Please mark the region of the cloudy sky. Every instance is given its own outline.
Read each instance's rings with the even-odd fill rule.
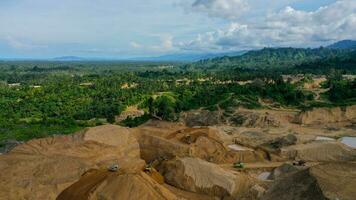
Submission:
[[[0,0],[0,58],[47,58],[70,55],[90,57],[123,58],[142,56],[152,56],[175,53],[210,52],[233,51],[266,47],[290,46],[295,47],[315,47],[328,44],[338,40],[347,39],[356,39],[356,0],[187,0],[20,0]]]

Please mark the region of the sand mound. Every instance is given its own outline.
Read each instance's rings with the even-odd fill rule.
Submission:
[[[310,168],[310,172],[317,180],[319,186],[323,192],[324,195],[329,199],[355,199],[356,177],[356,163],[330,163],[326,164],[320,165]]]
[[[249,162],[260,161],[264,160],[264,154],[261,152],[257,152],[252,149],[239,149],[231,148],[232,138],[230,142],[226,143],[225,133],[220,133],[217,129],[211,128],[188,128],[172,133],[166,137],[184,144],[189,145],[190,149],[190,156],[200,158],[207,161],[217,163],[231,163],[239,161],[244,162]]]
[[[281,156],[290,159],[299,159],[307,161],[325,162],[340,161],[356,161],[356,150],[348,147],[338,142],[332,142],[318,141],[313,143],[297,145],[284,148],[281,149]]]
[[[273,200],[277,199],[294,200],[326,200],[321,190],[316,181],[315,177],[311,176],[309,170],[304,170],[299,172],[298,172],[287,177],[281,180],[276,182],[266,193],[262,198],[262,200]]]
[[[143,134],[138,137],[138,141],[140,145],[141,157],[149,163],[157,159],[170,159],[176,156],[186,156],[191,154],[189,146],[160,137],[148,134]]]
[[[355,194],[354,189],[356,186],[356,163],[329,163],[315,166],[309,169],[306,169],[292,174],[277,181],[267,192],[262,199],[265,200],[279,199],[300,200],[315,200],[338,199],[342,199],[349,200],[354,199]]]
[[[142,172],[132,173],[124,173],[120,172],[114,173],[106,171],[94,170],[83,176],[80,180],[69,187],[58,196],[57,200],[95,200],[99,199],[112,200],[124,199],[141,200],[171,200],[178,199],[173,193],[152,179],[146,174]]]
[[[53,199],[65,188],[79,179],[84,172],[91,168],[105,168],[110,164],[115,163],[119,163],[122,168],[130,170],[137,168],[143,168],[145,163],[139,157],[139,145],[134,137],[130,135],[128,129],[110,125],[87,129],[77,134],[34,140],[30,141],[15,148],[8,154],[0,157],[0,199]]]
[[[310,125],[317,125],[331,123],[343,122],[350,121],[355,121],[356,119],[356,106],[348,106],[350,107],[343,108],[339,107],[333,108],[315,108],[309,111],[302,112],[298,115],[296,117],[294,121],[297,123],[301,124]]]
[[[200,159],[186,157],[165,162],[161,171],[164,176],[167,183],[179,188],[189,191],[194,192],[211,195],[222,198],[227,197],[236,197],[243,194],[248,188],[250,183],[247,177],[241,174],[235,174],[218,166],[218,165],[207,162]]]
[[[230,148],[224,142],[217,130],[210,128],[186,128],[165,135],[161,137],[151,133],[149,134],[145,133],[137,134],[138,141],[140,145],[141,153],[142,158],[149,162],[158,159],[170,159],[176,157],[195,157],[216,163],[231,163],[239,161],[246,162],[260,161],[264,160],[264,154],[261,152],[257,152],[253,150],[237,150]],[[231,139],[230,144],[233,143]]]

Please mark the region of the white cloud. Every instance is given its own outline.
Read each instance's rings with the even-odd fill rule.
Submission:
[[[246,0],[195,0],[195,1],[192,5],[193,10],[207,13],[209,16],[216,17],[231,19],[235,19],[237,18],[243,13],[249,10],[249,6]]]
[[[162,42],[158,45],[154,45],[149,48],[153,50],[155,51],[159,51],[164,52],[172,50],[174,48],[173,41],[173,36],[169,35],[162,35],[161,37],[160,35],[161,41]]]
[[[142,48],[142,45],[136,42],[132,41],[131,43],[130,41],[130,46],[134,48]]]
[[[19,40],[11,36],[7,36],[6,39],[7,42],[10,47],[14,49],[21,50],[30,50],[40,48],[44,48],[47,46],[43,45],[38,45],[22,41],[23,40]]]
[[[356,1],[352,0],[341,0],[334,3],[311,12],[293,9],[292,7],[287,7],[278,12],[268,14],[259,20],[253,23],[239,23],[231,19],[231,24],[224,31],[222,29],[200,35],[195,39],[191,41],[178,44],[182,49],[203,50],[215,49],[222,50],[234,50],[256,48],[268,46],[315,46],[324,45],[337,40],[346,39],[356,39]]]
[[[174,44],[173,43],[173,36],[168,34],[153,34],[151,35],[153,38],[157,38],[157,41],[151,44],[145,45],[142,44],[134,41],[131,41],[130,44],[131,47],[142,52],[161,53],[167,52],[176,49]]]

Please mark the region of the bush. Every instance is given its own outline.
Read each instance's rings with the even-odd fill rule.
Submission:
[[[120,125],[127,127],[131,127],[130,128],[139,126],[145,123],[151,118],[149,114],[146,113],[142,116],[133,118],[129,116],[129,117],[120,123]]]

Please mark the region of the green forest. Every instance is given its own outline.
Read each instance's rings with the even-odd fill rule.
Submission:
[[[119,125],[133,127],[143,123],[152,118],[171,121],[178,121],[180,112],[201,108],[209,110],[226,109],[230,107],[243,107],[251,109],[259,109],[264,107],[260,100],[266,99],[273,102],[273,106],[290,108],[307,109],[323,106],[344,106],[356,103],[356,81],[351,79],[344,79],[344,75],[355,75],[356,67],[355,52],[351,50],[339,50],[323,48],[315,49],[302,49],[283,48],[279,49],[263,49],[259,51],[251,51],[241,56],[217,58],[191,63],[144,62],[94,61],[59,62],[55,61],[0,61],[0,141],[14,139],[22,141],[51,135],[72,133],[83,128],[108,123],[115,123],[115,116],[119,115],[129,106],[136,105],[147,113],[140,118],[128,118]],[[314,92],[303,89],[301,85],[311,80],[309,77],[324,75],[326,79],[322,87],[329,89],[322,94],[322,101],[316,101]],[[306,77],[296,82],[283,79],[282,75],[296,76],[301,73]]]

